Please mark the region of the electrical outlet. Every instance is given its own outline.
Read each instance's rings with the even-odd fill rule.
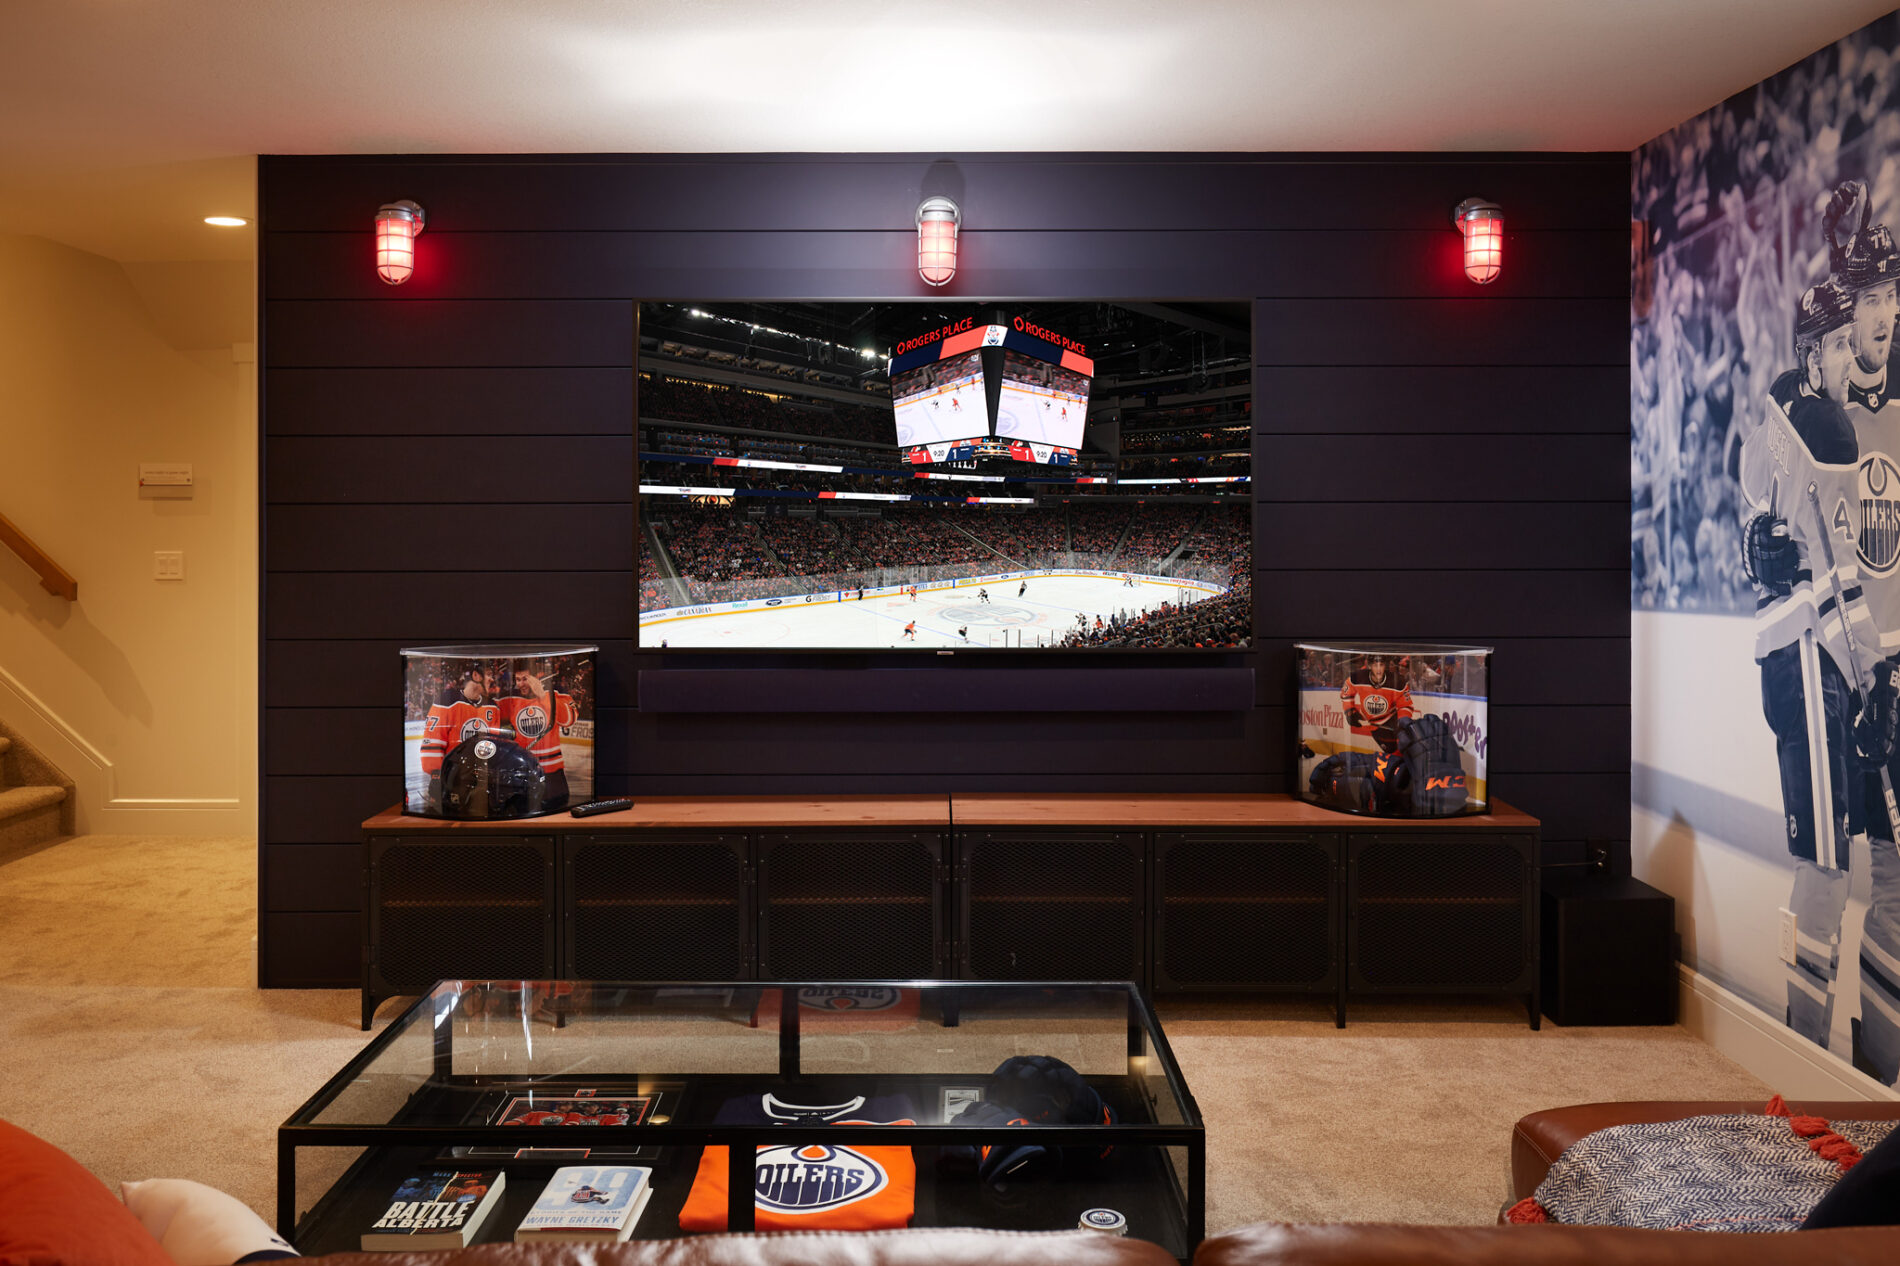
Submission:
[[[1796,945],[1797,923],[1795,913],[1783,907],[1780,911],[1779,948],[1780,959],[1786,964],[1793,965],[1796,960]]]
[[[183,551],[162,551],[155,551],[153,557],[154,579],[164,581],[182,581],[185,577]]]

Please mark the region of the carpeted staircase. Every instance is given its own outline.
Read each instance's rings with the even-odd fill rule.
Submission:
[[[6,726],[0,722],[0,864],[32,853],[75,832],[73,782]]]

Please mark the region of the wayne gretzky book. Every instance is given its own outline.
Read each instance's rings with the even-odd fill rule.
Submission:
[[[570,1166],[557,1169],[515,1234],[515,1242],[568,1241],[620,1242],[629,1239],[650,1194],[651,1168],[615,1166]]]
[[[396,1190],[387,1209],[360,1238],[363,1251],[422,1250],[468,1246],[501,1195],[506,1175],[500,1171],[470,1171],[438,1170],[416,1174],[404,1180]]]

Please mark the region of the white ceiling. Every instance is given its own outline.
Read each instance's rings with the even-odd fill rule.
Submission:
[[[201,226],[205,213],[249,214],[254,153],[1130,150],[1626,150],[1885,13],[1891,0],[1124,0],[664,0],[0,0],[0,231],[38,233],[124,260],[246,259],[250,235]]]

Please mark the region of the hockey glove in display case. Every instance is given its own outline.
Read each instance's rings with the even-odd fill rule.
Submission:
[[[592,798],[594,783],[594,645],[510,644],[403,648],[405,812],[420,816],[490,821],[542,816]]]
[[[1446,817],[1486,812],[1488,802],[1488,664],[1491,648],[1397,643],[1341,642],[1296,645],[1298,791],[1308,801],[1344,812],[1394,818]]]

